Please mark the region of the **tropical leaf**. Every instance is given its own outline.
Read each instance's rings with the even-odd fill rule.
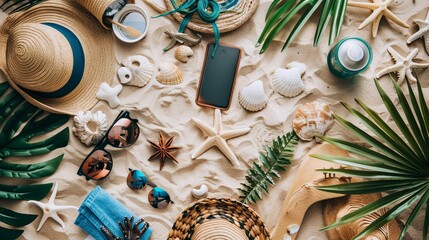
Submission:
[[[316,158],[349,166],[349,169],[321,169],[320,171],[328,172],[370,179],[364,182],[318,187],[320,190],[337,193],[348,194],[363,194],[389,192],[384,197],[338,219],[332,224],[322,230],[331,229],[352,222],[384,207],[391,207],[388,211],[370,224],[352,239],[359,239],[379,228],[411,208],[412,210],[408,217],[400,236],[400,240],[405,236],[406,232],[423,208],[429,204],[429,110],[419,81],[417,81],[417,95],[413,90],[407,79],[407,86],[409,94],[408,99],[398,84],[392,79],[394,88],[397,93],[399,108],[389,97],[376,80],[374,80],[378,91],[385,106],[398,130],[393,130],[390,123],[383,121],[376,112],[359,100],[355,100],[364,111],[363,113],[344,103],[345,108],[356,117],[368,130],[364,130],[339,116],[335,116],[336,120],[351,133],[358,137],[372,147],[371,149],[342,140],[328,137],[320,137],[326,141],[350,152],[362,156],[360,158],[312,155]],[[429,211],[427,207],[425,213],[425,219],[422,239],[427,239],[429,223]],[[368,134],[370,130],[375,137]]]
[[[272,147],[266,147],[266,153],[260,153],[260,164],[254,162],[252,168],[248,170],[248,174],[245,178],[248,183],[241,183],[242,187],[238,189],[242,194],[240,198],[242,202],[247,204],[251,203],[255,203],[259,200],[262,200],[263,194],[262,192],[269,193],[269,185],[274,186],[275,184],[274,179],[280,178],[279,172],[283,172],[286,171],[285,167],[289,165],[294,153],[296,146],[298,142],[298,138],[295,132],[290,132],[285,135],[280,137],[273,141]]]
[[[14,211],[4,208],[0,207],[0,221],[9,225],[16,227],[21,227],[29,224],[34,221],[37,217],[37,215],[27,214],[18,213]]]
[[[6,161],[6,158],[11,156],[20,157],[26,157],[44,154],[67,145],[69,138],[69,131],[68,127],[48,137],[43,138],[43,135],[57,129],[65,124],[69,120],[68,116],[53,114],[47,114],[30,104],[14,90],[10,90],[9,83],[0,83],[0,176],[4,177],[32,179],[45,177],[54,173],[60,164],[63,158],[63,154],[47,161],[28,164],[23,164]],[[19,200],[41,200],[47,195],[52,187],[52,183],[45,184],[19,185],[20,186],[0,184],[0,199]],[[22,214],[4,208],[0,208],[0,222],[16,227],[21,227],[30,223],[35,219],[35,215]],[[18,237],[22,234],[23,230],[4,228],[0,228],[0,239],[14,239]],[[33,139],[37,137],[37,141]]]
[[[314,46],[317,46],[324,31],[331,21],[331,25],[329,39],[329,46],[340,34],[346,11],[348,0],[274,0],[271,4],[266,15],[266,24],[257,42],[257,46],[262,45],[260,52],[261,53],[265,52],[272,42],[282,29],[289,25],[294,17],[301,12],[303,12],[300,18],[290,32],[288,38],[283,46],[282,51],[288,47],[293,40],[300,32],[307,22],[314,14],[318,10],[322,8],[314,38]]]

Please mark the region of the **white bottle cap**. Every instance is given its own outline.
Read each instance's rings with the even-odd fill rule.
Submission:
[[[368,47],[362,42],[355,39],[350,39],[343,42],[339,48],[338,53],[338,57],[340,62],[343,66],[349,70],[354,71],[358,71],[364,68],[368,64],[369,58],[370,53]]]

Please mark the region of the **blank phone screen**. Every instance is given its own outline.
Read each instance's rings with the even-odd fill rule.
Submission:
[[[235,76],[237,69],[237,65],[239,61],[240,51],[238,48],[228,47],[219,45],[219,46],[213,58],[212,55],[214,47],[213,44],[209,44],[205,62],[202,74],[197,102],[219,108],[228,108],[234,84]]]

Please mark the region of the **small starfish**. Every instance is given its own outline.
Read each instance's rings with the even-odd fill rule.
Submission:
[[[54,189],[47,203],[43,203],[39,201],[35,201],[31,200],[28,202],[36,205],[43,210],[43,215],[38,227],[36,231],[39,231],[49,217],[53,219],[58,223],[60,224],[63,229],[65,229],[65,225],[64,223],[58,215],[58,211],[73,209],[78,210],[78,208],[74,206],[58,206],[54,203],[56,196],[58,188],[58,182],[56,182],[54,186]]]
[[[177,163],[179,163],[178,162],[174,156],[169,152],[172,152],[177,151],[181,147],[177,147],[171,146],[172,142],[173,144],[174,136],[170,137],[166,142],[164,137],[160,131],[159,136],[160,136],[159,143],[157,144],[153,142],[148,140],[148,141],[152,147],[156,149],[156,151],[153,155],[149,157],[149,161],[153,160],[158,157],[160,157],[160,170],[162,170],[164,166],[165,162],[167,158],[172,160]]]
[[[393,72],[397,72],[398,76],[398,85],[402,84],[406,77],[411,81],[416,82],[417,80],[412,74],[412,69],[427,68],[429,67],[429,63],[417,63],[412,60],[417,56],[418,52],[417,47],[410,52],[406,58],[402,56],[396,51],[392,47],[388,47],[388,51],[391,55],[394,60],[395,64],[382,70],[376,74],[375,78],[379,78],[385,74]]]
[[[374,39],[377,35],[380,21],[383,16],[388,18],[398,25],[409,29],[409,25],[396,16],[396,15],[387,8],[394,0],[385,0],[387,1],[379,0],[372,0],[374,3],[354,2],[349,2],[347,6],[357,7],[367,9],[373,11],[371,15],[359,26],[359,30],[363,28],[372,22],[372,35]]]
[[[423,38],[425,45],[426,52],[429,54],[429,10],[428,12],[425,20],[423,20],[417,19],[413,21],[419,26],[419,31],[418,31],[408,38],[407,43],[409,44],[419,38],[423,37]]]
[[[245,128],[233,130],[224,131],[222,126],[221,113],[220,109],[215,109],[214,118],[214,127],[210,127],[201,121],[195,118],[191,118],[194,122],[202,131],[208,135],[207,139],[203,143],[203,144],[192,153],[191,158],[194,159],[198,157],[210,148],[216,145],[221,152],[230,160],[232,164],[236,166],[240,165],[238,160],[228,145],[226,141],[229,139],[237,137],[246,134],[250,131],[250,128]]]
[[[100,99],[98,100],[103,100],[107,101],[110,107],[111,108],[115,108],[119,106],[120,105],[120,101],[118,97],[119,94],[122,90],[122,85],[117,85],[114,87],[109,86],[107,83],[103,82],[100,86],[98,91],[96,94],[96,98]]]

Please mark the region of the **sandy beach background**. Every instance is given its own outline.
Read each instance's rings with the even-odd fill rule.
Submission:
[[[254,47],[263,26],[266,11],[270,4],[271,0],[261,0],[258,9],[252,18],[237,30],[221,35],[221,42],[241,47],[243,52],[235,90],[230,109],[222,113],[224,127],[228,129],[251,127],[250,134],[227,141],[240,161],[240,167],[232,167],[223,154],[214,147],[195,160],[191,160],[191,152],[202,143],[206,136],[190,121],[192,116],[212,125],[214,110],[197,106],[195,100],[206,44],[214,38],[206,36],[201,44],[193,48],[195,54],[186,65],[174,59],[174,49],[163,54],[162,49],[171,40],[162,32],[164,28],[177,29],[178,23],[171,17],[151,19],[149,33],[145,39],[135,44],[125,44],[115,39],[114,51],[118,66],[122,59],[134,54],[143,54],[155,65],[165,62],[174,62],[183,70],[184,82],[176,86],[163,86],[154,79],[144,88],[125,86],[120,94],[121,106],[111,110],[105,102],[99,102],[91,111],[102,110],[108,117],[109,125],[122,109],[130,110],[132,118],[138,118],[141,131],[141,136],[134,146],[124,150],[107,147],[114,159],[113,171],[108,178],[100,182],[88,181],[76,174],[82,161],[92,148],[87,147],[71,134],[69,146],[39,158],[19,160],[25,162],[46,159],[64,152],[64,160],[55,174],[48,178],[30,182],[38,183],[60,182],[56,201],[57,205],[70,205],[79,206],[87,194],[98,184],[137,215],[145,218],[153,228],[152,240],[165,239],[173,223],[180,212],[195,200],[190,193],[192,188],[203,183],[209,187],[209,197],[226,197],[239,198],[238,188],[251,164],[258,159],[258,152],[263,150],[276,137],[290,131],[295,107],[311,101],[319,100],[330,104],[334,112],[348,119],[353,119],[340,104],[340,100],[354,105],[353,98],[359,98],[377,111],[385,119],[389,119],[379,97],[372,79],[376,72],[393,63],[386,49],[390,45],[408,52],[415,47],[420,49],[418,57],[429,63],[429,57],[424,50],[422,39],[407,46],[406,39],[418,29],[412,22],[415,18],[424,18],[428,10],[429,1],[396,0],[392,9],[398,16],[413,27],[409,29],[402,28],[382,19],[377,39],[372,39],[369,26],[359,31],[357,29],[361,22],[369,16],[369,11],[349,7],[346,16],[340,39],[349,36],[358,36],[370,42],[374,53],[372,65],[367,71],[351,80],[341,80],[330,74],[326,64],[326,57],[331,47],[327,46],[328,34],[324,34],[319,47],[312,46],[317,21],[314,17],[286,51],[280,53],[285,37],[279,37],[263,55],[258,54],[259,49]],[[274,227],[283,201],[292,182],[301,159],[316,142],[300,142],[292,165],[266,196],[255,205],[251,205],[261,216],[270,230]],[[306,86],[304,93],[294,98],[286,98],[273,91],[269,78],[276,68],[285,66],[292,61],[304,62],[308,68],[303,78]],[[78,213],[74,211],[65,211],[60,215],[66,224],[65,232],[53,220],[48,220],[40,232],[36,232],[40,217],[26,227],[22,239],[40,240],[85,239],[88,235],[73,223]],[[163,210],[153,209],[146,198],[150,188],[134,192],[126,186],[128,168],[141,169],[154,183],[168,191],[175,203]],[[159,172],[159,161],[147,162],[148,158],[153,152],[146,140],[158,140],[158,131],[175,137],[174,144],[183,148],[176,154],[179,164],[168,160],[163,170]],[[260,112],[251,113],[243,109],[238,102],[238,90],[257,80],[261,80],[269,99],[268,106]],[[321,204],[315,204],[307,213],[298,239],[326,239],[326,235],[318,230],[323,226]],[[41,215],[40,209],[25,202],[11,202],[2,200],[1,204],[21,212]],[[423,222],[423,216],[409,229],[409,239],[420,239]],[[350,139],[350,135],[336,123],[327,135]],[[423,84],[425,93],[429,97],[429,70],[416,71]],[[392,97],[394,92],[389,76],[378,80]],[[152,17],[157,13],[141,0],[136,0]],[[18,182],[5,178],[0,178],[3,183],[12,184]],[[120,83],[115,75],[114,85]],[[70,133],[73,122],[69,120]]]

